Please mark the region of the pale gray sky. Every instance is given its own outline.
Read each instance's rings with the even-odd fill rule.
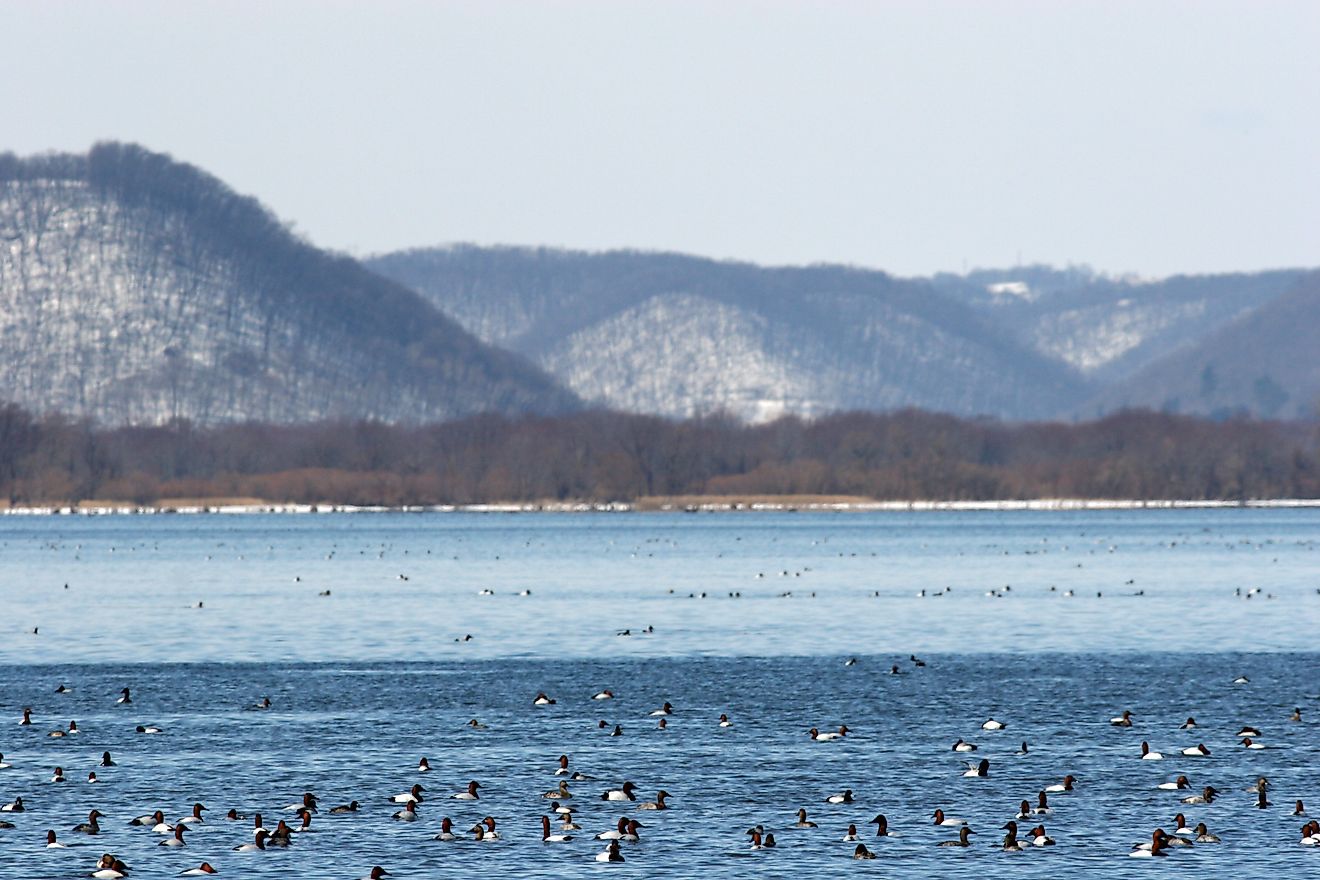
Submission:
[[[769,263],[846,262],[907,274],[1027,262],[1088,263],[1102,270],[1148,275],[1320,264],[1320,1],[1070,2],[496,2],[269,0],[254,2],[0,0],[0,74],[6,106],[0,120],[0,152],[83,151],[99,138],[133,141],[202,167],[263,202],[317,244],[360,254],[453,241],[676,250]]]

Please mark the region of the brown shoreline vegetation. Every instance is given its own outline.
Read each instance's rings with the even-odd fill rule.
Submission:
[[[1125,411],[1091,422],[1013,424],[908,410],[889,413],[844,413],[809,421],[791,417],[753,427],[722,416],[677,420],[601,411],[516,419],[487,415],[442,424],[392,425],[370,421],[331,421],[293,425],[247,423],[201,427],[183,421],[155,427],[106,427],[58,416],[37,417],[14,405],[0,405],[0,506],[72,505],[99,499],[137,505],[172,504],[333,504],[388,507],[529,502],[639,502],[638,510],[665,499],[793,498],[844,504],[872,501],[1006,501],[1068,498],[1211,501],[1320,497],[1320,426],[1313,422],[1216,421],[1145,411]]]

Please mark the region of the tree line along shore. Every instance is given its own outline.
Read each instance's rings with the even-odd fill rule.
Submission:
[[[1007,423],[908,410],[889,413],[844,413],[813,420],[786,418],[758,426],[719,415],[681,420],[599,410],[556,417],[512,418],[486,415],[437,424],[403,425],[361,420],[282,425],[249,423],[201,426],[182,421],[159,426],[114,427],[2,405],[0,409],[0,505],[19,507],[107,501],[146,506],[167,499],[259,499],[265,502],[399,507],[524,502],[631,502],[658,497],[712,498],[805,497],[887,501],[1007,501],[1041,499],[1106,499],[1219,501],[1320,498],[1320,423],[1237,420],[1218,421],[1146,411],[1125,411],[1086,423]]]

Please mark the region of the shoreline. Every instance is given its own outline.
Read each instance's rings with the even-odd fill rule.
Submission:
[[[166,499],[156,505],[138,505],[109,501],[89,501],[74,505],[1,506],[0,516],[215,515],[363,513],[615,513],[869,512],[1029,511],[1087,511],[1251,508],[1255,509],[1320,509],[1320,499],[1250,499],[1245,501],[1104,499],[1031,499],[984,501],[880,501],[849,497],[813,496],[753,496],[749,497],[685,496],[645,498],[632,502],[510,502],[458,505],[386,506],[325,503],[268,502],[257,499]]]

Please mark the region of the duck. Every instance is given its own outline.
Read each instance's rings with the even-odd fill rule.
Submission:
[[[23,804],[23,800],[21,796],[18,796],[13,802],[0,806],[0,812],[24,812],[25,808]]]
[[[818,729],[814,727],[809,730],[809,734],[814,741],[821,742],[827,742],[845,738],[850,729],[845,725],[841,725],[837,732],[829,732],[821,733]]]
[[[649,713],[650,716],[670,716],[673,712],[673,706],[668,702],[664,702],[662,707]]]
[[[1240,675],[1233,680],[1233,684],[1245,684],[1249,683],[1250,679],[1245,675]]]
[[[1022,819],[1029,818],[1032,814],[1032,809],[1028,800],[1023,799],[1020,803],[1019,811],[1014,816],[1015,819]]]
[[[621,839],[628,829],[628,820],[624,817],[620,817],[616,823],[616,827],[596,835],[594,839],[601,840],[617,840]]]
[[[1040,847],[1055,845],[1055,841],[1047,835],[1043,825],[1038,825],[1026,833],[1032,838],[1030,842],[1032,846]]]
[[[95,772],[96,771],[89,771],[87,780],[86,780],[88,784],[97,784],[99,781]]]
[[[542,843],[565,843],[570,842],[574,839],[572,835],[562,834],[551,834],[550,821],[548,816],[541,816],[542,832]]]
[[[477,790],[480,786],[477,781],[470,781],[465,790],[451,795],[451,799],[472,800],[478,800],[479,796]]]
[[[877,858],[877,854],[867,848],[864,843],[859,843],[854,851],[853,858],[857,860],[871,860]]]
[[[1145,858],[1150,857],[1163,857],[1167,855],[1164,849],[1167,836],[1162,829],[1156,829],[1152,834],[1150,842],[1137,845],[1129,854],[1129,857]]]
[[[163,729],[156,725],[137,725],[135,731],[140,734],[153,735],[162,733]]]
[[[979,749],[977,745],[967,742],[960,738],[952,745],[951,750],[958,752],[973,752]]]
[[[247,817],[239,812],[235,809],[232,808],[226,812],[225,819],[228,821],[240,821],[246,819]]]
[[[1111,718],[1109,723],[1113,726],[1124,727],[1132,727],[1132,714],[1130,710],[1124,710],[1120,717]]]
[[[317,796],[310,792],[305,792],[300,802],[290,804],[283,807],[283,810],[289,812],[297,812],[301,810],[306,809],[314,813],[318,811],[317,806],[318,800]]]
[[[549,808],[549,812],[561,815],[561,816],[570,815],[575,810],[571,805],[561,805],[556,801],[552,801]]]
[[[1183,798],[1181,802],[1185,804],[1209,804],[1213,802],[1215,798],[1220,792],[1212,786],[1205,786],[1201,794]]]
[[[991,730],[1001,730],[1006,729],[1007,725],[992,718],[989,718],[981,724],[981,729],[990,731]]]
[[[1260,809],[1266,809],[1271,805],[1267,798],[1267,793],[1265,788],[1261,788],[1258,793],[1257,806]]]
[[[1300,842],[1304,846],[1320,846],[1320,822],[1313,820],[1302,826],[1301,832],[1302,836]]]
[[[1043,790],[1044,792],[1051,793],[1068,792],[1073,791],[1073,784],[1077,781],[1075,777],[1071,775],[1066,775],[1061,783],[1047,786]]]
[[[797,812],[798,821],[790,827],[806,829],[818,827],[817,823],[812,822],[807,819],[807,811],[801,807]]]
[[[656,796],[656,800],[652,802],[644,802],[638,805],[639,810],[657,811],[669,809],[665,801],[670,795],[666,790],[659,790]]]
[[[22,711],[22,716],[19,725],[22,726],[32,726],[31,713],[31,708],[24,708]]]
[[[243,844],[234,848],[234,852],[254,852],[266,850],[266,841],[270,835],[263,827],[256,831],[254,842]]]
[[[392,814],[391,818],[397,821],[406,822],[414,822],[418,819],[417,808],[420,802],[414,801],[408,801],[402,809]]]
[[[964,825],[959,830],[959,836],[957,840],[951,840],[941,841],[937,846],[946,847],[970,847],[969,835],[975,833],[971,828]]]
[[[1173,820],[1175,827],[1174,835],[1189,836],[1194,836],[1193,830],[1187,826],[1185,817],[1183,813],[1179,812],[1175,816]]]
[[[551,705],[555,705],[557,701],[555,699],[551,698],[543,692],[539,692],[533,700],[533,705],[540,706]]]
[[[974,765],[969,765],[969,769],[962,773],[963,778],[976,777],[988,777],[990,762],[988,759],[983,759]]]
[[[949,817],[945,815],[942,809],[935,809],[933,816],[933,825],[940,826],[953,827],[967,825],[966,820],[959,818]]]
[[[887,821],[887,817],[883,814],[879,814],[867,824],[877,824],[877,829],[876,836],[881,837],[896,837],[897,835],[889,830]]]
[[[763,840],[762,831],[757,828],[752,828],[747,833],[750,837],[750,848],[753,850],[761,850],[769,847]]]
[[[165,822],[163,811],[158,810],[150,814],[141,815],[130,820],[128,824],[131,826],[143,826],[152,827]],[[172,833],[172,825],[168,830]]]
[[[1293,816],[1302,816],[1306,815],[1306,812],[1303,801],[1299,799],[1295,803],[1295,808],[1293,812]]]
[[[197,867],[180,872],[179,876],[199,876],[217,874],[218,872],[210,863],[204,861]]]
[[[1196,720],[1192,717],[1189,716],[1179,727],[1179,729],[1196,729],[1198,726]]]
[[[615,737],[619,737],[623,735],[623,730],[620,724],[616,724],[610,736]],[[662,718],[661,725],[663,728],[664,721]]]
[[[115,880],[126,876],[129,869],[125,863],[111,854],[106,853],[98,861],[97,870],[88,875],[99,880]]]
[[[854,803],[853,794],[851,789],[847,789],[842,792],[829,795],[824,802],[828,804],[833,804]]]
[[[571,814],[559,814],[561,819],[560,826],[560,831],[576,831],[581,830],[581,826],[574,822]]]
[[[122,705],[131,704],[132,701],[130,688],[125,687],[121,690],[119,698],[116,700],[116,704]]]
[[[615,695],[612,690],[606,689],[592,695],[591,699],[596,700],[604,700],[613,699]]]
[[[612,840],[606,850],[600,853],[595,856],[595,861],[600,862],[621,862],[625,861],[620,849],[618,840]]]
[[[1011,820],[1004,825],[1000,827],[1007,832],[1004,838],[1001,849],[1010,852],[1019,852],[1023,850],[1021,843],[1017,840],[1017,823]]]
[[[500,835],[496,829],[496,820],[492,817],[487,815],[476,825],[479,830],[478,839],[492,841],[500,839]]]
[[[423,793],[427,790],[419,783],[415,783],[408,792],[402,793],[391,797],[389,802],[396,803],[422,802],[424,800]]]
[[[92,835],[96,835],[100,833],[100,829],[98,819],[105,816],[99,810],[93,809],[89,813],[87,822],[79,824],[72,829],[74,832]]]
[[[1194,757],[1199,756],[1207,756],[1211,754],[1209,749],[1203,743],[1192,747],[1182,749],[1180,753],[1184,756],[1190,756]]]
[[[205,820],[200,813],[209,809],[200,803],[194,803],[191,814],[178,820],[175,824],[182,824],[186,825],[197,824],[204,824]]]
[[[1240,744],[1245,748],[1249,750],[1262,750],[1267,747],[1263,744],[1253,741],[1251,737],[1244,737]]]
[[[9,769],[13,766],[9,763],[5,763],[3,753],[0,753],[0,770]]]
[[[728,728],[733,726],[733,722],[729,719],[728,714],[722,713],[719,718],[718,726],[722,728]]]
[[[1164,782],[1157,785],[1157,789],[1168,790],[1178,790],[1185,789],[1190,787],[1190,783],[1188,779],[1185,775],[1179,775],[1174,781]]]
[[[1217,843],[1222,841],[1219,836],[1209,833],[1206,823],[1202,822],[1195,827],[1195,835],[1194,840],[1198,843]]]
[[[621,800],[635,801],[636,799],[634,792],[636,788],[635,784],[629,781],[625,781],[620,789],[616,789],[608,790],[600,795],[600,800],[611,801],[623,801]]]
[[[430,772],[431,768],[428,759],[424,756],[419,759],[419,761],[415,772],[422,773]]]
[[[1032,813],[1036,815],[1048,815],[1053,812],[1048,803],[1047,791],[1041,789],[1038,793],[1037,807],[1033,808]]]
[[[1019,749],[1014,754],[1021,755],[1025,755],[1029,753],[1029,747],[1027,741],[1023,741]]]
[[[433,840],[444,841],[453,841],[459,838],[452,832],[452,821],[448,816],[442,818],[440,833],[434,836]]]
[[[1159,752],[1151,750],[1147,741],[1143,740],[1141,744],[1141,758],[1144,760],[1162,760],[1164,756]]]
[[[173,836],[161,841],[158,846],[180,847],[185,846],[184,835],[188,826],[183,824],[179,824],[175,826]]]
[[[54,830],[48,830],[46,848],[67,848],[66,844],[58,843],[56,833]]]
[[[104,751],[100,762],[100,766],[105,767],[111,767],[116,766],[109,751]]]
[[[346,804],[338,805],[330,809],[329,813],[333,815],[342,815],[359,811],[359,802],[353,800]]]
[[[260,832],[265,831],[261,814],[259,812],[253,814],[253,827],[252,832],[254,837]]]
[[[292,830],[283,819],[278,821],[276,829],[271,833],[267,841],[267,846],[285,847],[289,847],[291,843]]]
[[[569,790],[566,781],[561,780],[558,784],[557,789],[542,793],[542,797],[546,799],[572,799],[573,796]]]
[[[639,841],[638,829],[645,826],[637,820],[633,819],[629,819],[626,824],[626,828],[619,838],[620,841],[635,843]]]
[[[57,766],[54,769],[50,782],[55,783],[61,783],[67,781],[62,767]]]
[[[558,759],[558,766],[554,773],[556,776],[569,774],[569,759],[567,755],[561,754]]]

